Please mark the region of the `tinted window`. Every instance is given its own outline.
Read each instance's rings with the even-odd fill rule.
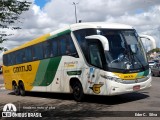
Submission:
[[[5,65],[11,65],[18,64],[22,63],[29,62],[36,60],[40,60],[46,58],[54,57],[60,55],[68,55],[76,57],[78,57],[78,55],[75,47],[71,37],[70,34],[66,34],[56,38],[51,39],[47,41],[37,44],[34,45],[17,51],[10,53],[6,55],[4,55],[3,61]]]
[[[16,59],[15,52],[12,52],[14,53],[10,53],[8,56],[8,59],[9,65],[13,65],[16,64]]]
[[[53,57],[52,50],[52,45],[50,41],[45,42],[43,43],[44,57],[45,58]]]
[[[43,53],[42,44],[39,44],[32,46],[32,59],[34,60],[38,60],[43,59]]]
[[[56,43],[58,43],[56,39],[54,39],[50,42],[52,42],[52,51],[51,49],[53,56],[54,57],[58,55],[58,44]]]
[[[88,55],[86,51],[88,50],[88,47],[85,45],[87,45],[85,37],[91,35],[96,35],[97,34],[95,29],[84,29],[80,30],[74,31],[75,36],[80,46],[87,61],[89,60],[88,57]]]
[[[26,49],[25,47],[25,55],[24,62],[27,62],[32,61],[32,56],[31,47],[27,47]]]
[[[7,66],[8,64],[8,55],[3,55],[3,64]]]
[[[67,52],[66,45],[67,47],[66,43],[66,39],[67,41],[66,37],[62,36],[64,37],[59,37],[60,49],[60,55],[66,55]]]
[[[100,68],[102,68],[102,63],[100,50],[99,50],[98,46],[93,44],[94,45],[90,45],[89,48],[90,62],[91,64]]]
[[[68,35],[64,35],[64,36],[59,38],[60,46],[60,54],[63,55],[67,55],[71,56],[78,57],[78,55],[74,44],[70,35],[71,34],[66,34]]]
[[[16,55],[15,53],[16,59],[16,64],[19,64],[23,62],[24,56],[24,50],[23,50],[16,51]]]

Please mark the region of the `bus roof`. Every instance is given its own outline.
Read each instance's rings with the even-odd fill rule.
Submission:
[[[116,23],[112,23],[98,22],[89,22],[87,23],[79,23],[70,25],[71,31],[74,31],[79,29],[94,28],[99,28],[114,29],[133,29],[133,27],[128,25]]]
[[[73,31],[81,29],[94,28],[99,28],[114,29],[133,29],[133,27],[131,26],[117,23],[113,23],[97,22],[87,22],[89,23],[85,22],[87,23],[78,23],[70,25],[61,29],[59,29],[50,33],[49,33],[37,38],[25,43],[22,45],[12,49],[5,52],[4,54],[12,52],[26,47],[36,44],[40,42],[42,42],[50,38],[53,38],[59,36],[64,33],[68,32],[69,31]]]

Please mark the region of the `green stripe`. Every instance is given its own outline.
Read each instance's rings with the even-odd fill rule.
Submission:
[[[47,40],[58,37],[65,34],[70,33],[72,31],[69,29],[67,30],[66,30],[62,32],[56,34],[48,37]]]
[[[41,60],[39,65],[38,70],[36,74],[36,77],[34,81],[33,86],[39,86],[42,82],[43,80],[44,82],[44,77],[49,63],[49,59],[44,59],[46,60]]]
[[[144,70],[143,72],[139,72],[136,77],[137,78],[142,77],[144,74]]]
[[[72,75],[81,75],[82,71],[80,70],[78,71],[67,71],[67,75],[71,76]]]
[[[50,85],[53,81],[58,68],[59,64],[61,60],[61,57],[54,57],[56,58],[52,58],[44,60],[41,61],[37,72],[35,81],[33,85],[36,86],[46,86]]]
[[[139,72],[136,77],[137,78],[144,76],[147,76],[149,73],[149,69],[142,72]]]
[[[148,76],[149,72],[149,68],[148,70],[144,71],[144,76]]]
[[[43,80],[42,83],[39,85],[42,86],[47,86],[51,84],[54,79],[56,73],[61,59],[61,57],[57,57],[55,58],[51,58],[48,65],[47,70],[45,74],[44,80],[45,78],[44,82]]]

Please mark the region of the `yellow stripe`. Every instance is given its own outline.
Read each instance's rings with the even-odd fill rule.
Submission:
[[[138,73],[130,73],[126,74],[120,73],[113,73],[122,79],[127,80],[131,80],[136,79],[136,77]]]
[[[51,34],[46,34],[38,38],[32,40],[22,45],[11,50],[6,51],[4,54],[6,54],[20,49],[33,45],[38,43],[41,42],[45,41],[50,35]]]

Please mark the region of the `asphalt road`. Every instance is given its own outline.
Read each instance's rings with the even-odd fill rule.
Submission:
[[[160,116],[160,77],[153,77],[152,86],[152,87],[146,90],[137,93],[133,93],[115,96],[107,97],[109,96],[95,96],[87,95],[85,98],[84,102],[76,102],[72,99],[72,95],[70,94],[66,94],[44,93],[27,92],[25,97],[19,96],[15,96],[12,91],[5,90],[1,85],[0,88],[0,111],[2,112],[5,104],[12,103],[16,106],[18,111],[21,112],[36,112],[41,113],[43,119],[45,119],[45,117],[56,117],[57,119],[61,118],[70,119],[95,119],[98,117],[102,119],[106,119],[106,117],[111,117],[112,119],[115,115],[118,120],[125,120],[125,118],[123,117],[129,117],[129,119],[137,117],[141,120],[141,119],[145,118],[145,120],[149,119],[154,116],[154,119],[159,119]],[[0,77],[0,84],[3,84],[3,79],[4,78]],[[156,115],[159,116],[159,117],[156,117]],[[129,112],[132,111],[134,112]],[[141,115],[143,116],[138,116]]]

